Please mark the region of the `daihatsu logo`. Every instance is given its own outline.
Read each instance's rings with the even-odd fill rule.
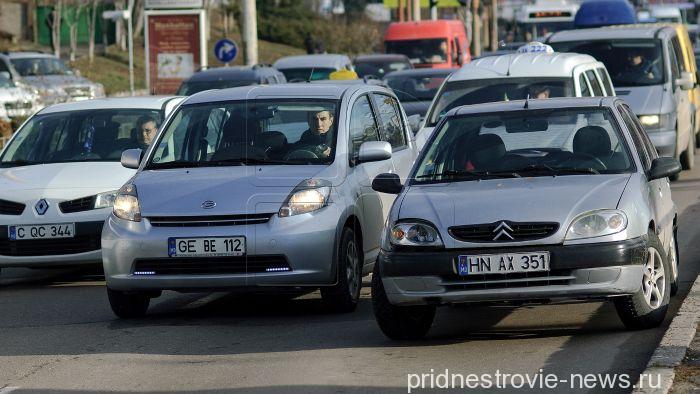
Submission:
[[[202,202],[201,207],[204,209],[211,209],[215,207],[216,206],[216,202],[209,200]]]
[[[515,240],[511,234],[513,230],[506,222],[501,222],[496,228],[493,232],[498,234],[493,238],[493,241],[497,241],[501,239],[502,237],[506,237],[511,240]]]

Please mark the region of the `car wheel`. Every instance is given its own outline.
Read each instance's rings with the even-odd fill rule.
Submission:
[[[350,227],[345,227],[342,232],[338,249],[337,261],[338,275],[337,282],[334,286],[321,288],[321,295],[328,308],[336,312],[351,312],[356,309],[360,295],[360,291],[362,286],[362,273],[363,259],[361,247],[357,241],[354,231]]]
[[[679,257],[678,248],[675,231],[672,236],[670,244],[670,250],[668,259],[669,265],[671,269],[670,290],[670,296],[672,297],[677,294],[679,289],[678,285],[679,273]]]
[[[689,138],[688,148],[681,154],[681,162],[683,170],[691,170],[694,166],[695,144],[693,138]]]
[[[113,311],[118,317],[123,319],[136,318],[145,316],[150,303],[150,298],[147,294],[141,293],[127,293],[107,288],[108,297],[110,305]]]
[[[663,322],[667,312],[671,289],[671,271],[668,260],[658,236],[651,230],[648,234],[649,242],[647,255],[640,289],[635,294],[615,298],[615,306],[619,316],[626,327],[633,330],[657,327]]]
[[[379,327],[386,336],[393,340],[412,339],[419,339],[424,338],[431,326],[435,316],[436,310],[436,306],[400,306],[392,305],[387,297],[379,271],[379,264],[375,264],[375,268],[372,279],[372,302],[374,314]]]

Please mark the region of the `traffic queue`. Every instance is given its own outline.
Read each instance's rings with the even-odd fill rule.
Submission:
[[[495,53],[472,60],[460,36],[443,60],[421,57],[421,64],[440,65],[434,69],[411,70],[403,57],[359,57],[364,67],[385,77],[311,83],[354,71],[351,59],[340,55],[313,55],[281,59],[273,66],[200,71],[179,90],[187,96],[97,99],[49,106],[33,115],[15,134],[0,154],[0,267],[48,268],[81,265],[102,265],[111,309],[120,318],[144,317],[152,300],[166,291],[292,291],[300,294],[319,290],[324,303],[335,312],[356,310],[364,276],[371,274],[372,305],[380,328],[391,339],[421,338],[430,330],[438,305],[487,303],[509,304],[611,300],[629,330],[661,325],[678,284],[677,212],[668,181],[693,166],[700,105],[694,56],[683,48],[688,32],[673,24],[589,29],[551,34],[547,43],[527,43],[515,53]],[[245,82],[224,81],[231,74]]]

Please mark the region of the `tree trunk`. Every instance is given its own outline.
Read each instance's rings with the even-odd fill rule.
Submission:
[[[55,57],[60,57],[61,53],[61,19],[63,0],[56,0],[55,7],[52,14],[52,20],[51,24],[52,34],[52,41],[54,53]]]
[[[135,24],[133,33],[134,37],[139,37],[142,35],[144,27],[144,5],[145,5],[143,0],[136,0],[134,7],[134,20]]]
[[[96,22],[97,14],[98,0],[92,0],[88,23],[88,33],[89,37],[88,48],[88,53],[89,63],[92,64],[94,60],[95,50],[95,38]]]
[[[121,51],[126,51],[127,49],[126,27],[123,20],[121,19],[116,21],[116,42],[119,47]],[[119,0],[114,2],[116,10],[122,10],[126,9],[125,0]]]

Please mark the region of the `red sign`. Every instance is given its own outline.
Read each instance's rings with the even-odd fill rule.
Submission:
[[[175,14],[173,15],[147,15],[148,31],[148,42],[147,46],[149,90],[151,94],[174,94],[182,82],[189,77],[202,66],[201,61],[201,42],[202,28],[199,14]]]

